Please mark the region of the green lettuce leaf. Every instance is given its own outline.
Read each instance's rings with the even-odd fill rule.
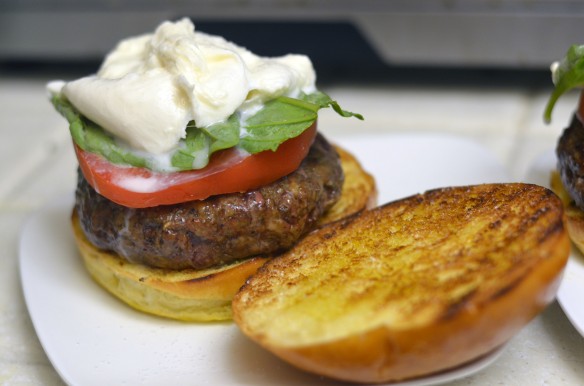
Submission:
[[[226,121],[214,124],[204,128],[197,128],[195,122],[190,122],[186,129],[186,138],[180,142],[178,148],[169,156],[173,170],[191,170],[206,167],[213,152],[238,146],[251,154],[269,150],[274,151],[284,142],[301,134],[316,121],[320,109],[329,107],[342,116],[363,119],[362,115],[342,110],[338,103],[321,91],[309,94],[301,94],[299,98],[279,97],[265,104],[257,113],[250,117],[242,124],[237,113],[229,117]],[[83,116],[68,100],[59,95],[54,95],[51,100],[56,109],[67,119],[73,140],[83,150],[100,154],[113,163],[144,167],[158,171],[158,164],[142,152],[135,152],[119,144],[114,137],[96,124]]]
[[[557,101],[561,95],[574,88],[584,86],[584,45],[572,45],[569,49],[554,74],[554,78],[555,88],[549,99],[544,112],[544,119],[546,122],[550,122],[553,109]]]

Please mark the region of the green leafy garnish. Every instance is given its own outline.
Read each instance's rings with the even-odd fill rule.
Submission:
[[[322,108],[331,107],[339,114],[344,117],[355,117],[363,121],[362,115],[342,110],[339,105],[323,92],[317,92],[310,94],[301,94],[299,99],[280,97],[267,103],[260,111],[246,121],[245,126],[246,134],[241,138],[240,146],[251,154],[267,150],[275,151],[281,143],[299,135],[310,126],[317,118],[318,111]]]
[[[172,165],[181,170],[199,169],[208,164],[209,158],[209,141],[207,136],[201,131],[193,127],[187,127],[187,136],[182,146],[178,150],[173,153],[171,160]]]
[[[197,128],[194,122],[189,123],[186,129],[186,139],[180,143],[179,149],[175,151],[171,158],[171,164],[179,170],[201,169],[208,164],[210,155],[217,151],[236,146],[239,141],[239,136],[240,126],[238,116],[232,115],[227,121],[211,125],[203,129]]]
[[[341,116],[363,119],[362,115],[342,110],[338,103],[324,93],[318,91],[310,94],[302,94],[298,98],[280,97],[266,103],[259,111],[242,123],[238,114],[233,114],[225,121],[202,128],[196,127],[196,122],[190,122],[186,129],[186,137],[180,143],[177,149],[170,155],[170,162],[174,170],[182,170],[201,169],[207,165],[212,154],[217,151],[237,146],[252,154],[268,150],[274,151],[284,142],[299,135],[315,122],[320,109],[330,107]],[[96,124],[83,116],[70,102],[60,95],[53,95],[52,102],[56,109],[67,119],[74,142],[83,150],[100,154],[113,163],[144,167],[159,171],[155,162],[143,155],[145,152],[135,152],[117,142],[114,137]]]
[[[82,116],[68,101],[58,96],[52,96],[52,102],[58,112],[66,118],[70,124],[69,128],[74,142],[85,151],[101,154],[111,162],[117,164],[127,164],[140,167],[148,167],[147,163],[145,159],[121,147],[115,143],[115,139],[96,124]]]
[[[311,94],[301,96],[303,97],[300,98],[306,101],[317,105],[321,108],[331,107],[335,112],[344,117],[354,117],[362,121],[364,118],[361,114],[355,113],[350,112],[342,109],[338,103],[330,98],[327,94],[318,91]]]
[[[239,142],[240,124],[239,118],[235,113],[229,117],[227,121],[214,124],[205,128],[199,129],[208,135],[210,141],[210,149],[211,153],[236,146]]]
[[[554,78],[555,88],[549,99],[544,112],[544,120],[549,123],[551,120],[552,111],[559,97],[568,91],[577,87],[584,86],[584,45],[572,45],[569,49],[557,68],[554,72]]]

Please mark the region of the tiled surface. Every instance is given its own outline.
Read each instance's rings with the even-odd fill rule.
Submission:
[[[60,381],[45,355],[36,337],[24,303],[18,275],[17,259],[19,230],[28,215],[56,197],[71,193],[75,184],[75,161],[64,121],[53,110],[46,98],[44,86],[47,79],[0,78],[0,215],[0,385],[59,385]],[[319,123],[320,130],[331,138],[386,132],[438,132],[458,135],[478,141],[492,152],[515,180],[520,181],[535,158],[552,149],[563,126],[568,121],[576,102],[576,94],[571,94],[561,99],[555,111],[553,125],[544,125],[541,116],[549,90],[534,91],[530,88],[406,86],[379,85],[371,86],[336,85],[327,87],[326,91],[339,101],[344,108],[365,114],[365,122],[349,119],[339,119],[330,112],[322,113]],[[458,381],[455,385],[492,384],[530,384],[571,385],[584,384],[584,369],[580,365],[584,356],[584,340],[572,327],[557,304],[553,304],[516,337],[512,341],[500,360],[487,370],[469,378]]]

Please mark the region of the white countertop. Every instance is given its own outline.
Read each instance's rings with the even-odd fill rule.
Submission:
[[[23,298],[18,269],[18,242],[20,228],[31,214],[56,198],[71,193],[75,187],[76,167],[66,123],[52,108],[45,95],[44,85],[48,79],[7,78],[0,77],[0,224],[0,379],[2,385],[61,385],[62,381],[47,358],[36,335]],[[431,132],[450,133],[475,140],[488,148],[508,171],[514,180],[521,181],[535,158],[553,148],[564,124],[568,121],[577,99],[574,93],[561,99],[554,112],[553,125],[545,126],[541,117],[549,90],[535,91],[528,88],[498,88],[399,86],[386,85],[366,86],[339,85],[325,89],[346,108],[366,115],[366,122],[338,119],[326,111],[319,120],[319,129],[331,137],[390,132]],[[501,357],[491,366],[478,374],[456,381],[454,385],[496,384],[584,385],[584,339],[572,326],[557,303],[553,303],[512,340]]]

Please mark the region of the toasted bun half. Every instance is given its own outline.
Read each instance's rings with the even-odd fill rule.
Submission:
[[[339,380],[370,383],[402,380],[450,369],[485,355],[503,344],[542,310],[555,296],[570,249],[570,242],[563,225],[563,209],[560,200],[549,189],[529,184],[492,184],[440,189],[396,201],[328,225],[314,231],[290,251],[269,261],[253,275],[235,297],[233,303],[234,319],[244,334],[284,360],[304,370]]]
[[[553,171],[551,175],[550,184],[551,189],[559,196],[564,205],[566,216],[566,226],[571,239],[576,247],[584,254],[584,211],[577,207],[562,183],[559,172]]]
[[[213,321],[228,320],[232,318],[231,301],[234,295],[244,283],[246,279],[269,259],[265,257],[256,257],[216,268],[203,270],[183,270],[179,271],[153,268],[128,262],[113,253],[97,249],[88,241],[80,226],[75,210],[72,216],[73,233],[79,250],[88,271],[95,281],[112,294],[135,309],[152,314],[185,321]],[[330,222],[373,206],[375,202],[376,190],[373,178],[366,172],[352,155],[342,149],[338,149],[345,178],[341,198],[325,215],[320,224]]]

